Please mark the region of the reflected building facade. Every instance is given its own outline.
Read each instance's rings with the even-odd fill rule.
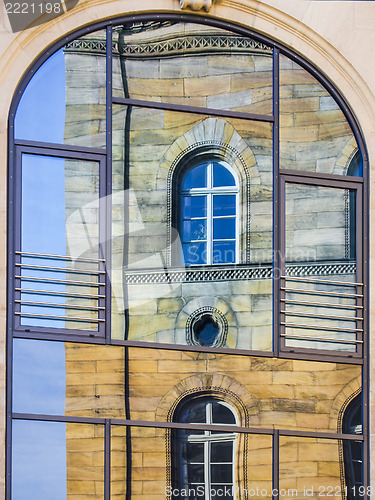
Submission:
[[[14,237],[13,343],[13,389],[14,443],[13,500],[21,499],[28,465],[18,466],[21,455],[30,456],[37,439],[46,458],[46,448],[64,448],[66,461],[61,498],[123,499],[224,498],[240,499],[276,496],[276,491],[291,490],[295,499],[335,492],[343,498],[361,498],[365,483],[362,404],[366,298],[364,284],[363,213],[367,203],[363,187],[362,135],[338,92],[307,62],[269,39],[223,23],[180,20],[167,14],[163,20],[125,21],[72,39],[42,65],[29,83],[17,108],[18,117],[26,115],[34,79],[48,79],[57,59],[65,78],[64,125],[63,135],[51,140],[48,131],[25,131],[16,123],[15,185],[16,219],[21,220]],[[30,432],[30,441],[22,446],[21,422]],[[41,472],[38,481],[48,493],[48,485]],[[40,430],[31,431],[32,419],[40,422]],[[50,436],[42,424],[56,429]],[[43,179],[37,188],[32,179]]]

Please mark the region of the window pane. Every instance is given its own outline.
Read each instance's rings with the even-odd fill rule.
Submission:
[[[236,222],[236,218],[221,218],[219,219],[213,219],[213,239],[235,239]]]
[[[150,31],[145,23],[137,22],[137,28],[132,24],[127,24],[113,32],[114,53],[113,82],[115,96],[177,104],[265,114],[272,114],[272,70],[273,60],[271,48],[260,42],[214,27],[190,23],[161,23]],[[121,65],[126,65],[126,78],[121,70]]]
[[[99,285],[102,281],[100,256],[99,225],[99,164],[94,161],[85,161],[38,155],[22,154],[21,220],[21,245],[22,255],[17,263],[21,269],[19,281],[21,292],[17,298],[23,301],[16,315],[20,314],[21,325],[98,331],[100,322],[98,305]]]
[[[336,188],[288,183],[286,187],[286,266],[287,272],[285,298],[285,345],[290,348],[298,347],[351,352],[356,352],[360,344],[361,314],[360,296],[362,292],[362,287],[354,284],[358,282],[355,258],[356,236],[356,191]]]
[[[194,167],[187,175],[184,181],[183,188],[181,189],[185,190],[195,188],[202,188],[207,186],[207,168],[205,164],[200,166]]]
[[[221,164],[214,162],[213,165],[213,186],[215,187],[230,186],[235,186],[235,179],[231,172],[225,167]]]
[[[183,196],[183,218],[185,219],[202,217],[206,217],[207,213],[207,196]]]
[[[211,479],[212,483],[227,483],[232,481],[232,471],[233,465],[231,464],[211,464]]]
[[[68,423],[15,420],[13,424],[12,435],[12,499],[21,500],[28,498],[66,500],[76,491],[85,496],[89,496],[97,500],[103,500],[104,480],[104,426]]]
[[[214,242],[213,247],[213,260],[214,264],[225,263],[235,263],[235,247],[236,243],[233,241],[220,241],[218,242]]]
[[[92,147],[106,147],[105,136],[106,124],[105,120],[106,106],[105,100],[106,64],[105,60],[106,32],[102,30],[75,40],[51,56],[38,70],[27,86],[17,110],[15,121],[15,135],[17,139],[22,139]]]
[[[342,453],[342,443],[334,439],[323,439],[311,438],[289,437],[280,436],[280,488],[290,490],[290,497],[294,491],[293,498],[300,500],[305,499],[308,490],[311,497],[311,491],[321,493],[333,491],[333,495],[338,492],[341,497],[343,479],[340,469],[340,453]]]
[[[215,387],[219,384],[233,384],[233,390],[242,390],[251,394],[257,402],[256,412],[249,416],[249,427],[254,427],[321,432],[337,433],[337,423],[341,417],[340,411],[348,397],[346,388],[350,386],[350,394],[361,388],[361,365],[315,361],[309,364],[304,360],[289,360],[257,356],[235,355],[216,353],[214,358],[212,352],[169,351],[153,349],[151,360],[149,348],[129,348],[129,382],[131,418],[135,420],[143,419],[165,421],[168,412],[175,400],[164,411],[152,406],[156,392],[161,399],[171,394],[165,401],[171,401],[176,385],[184,393],[189,390],[191,381],[201,380],[204,373],[205,388]],[[201,407],[199,418],[192,415],[190,420],[187,407],[182,407],[180,415],[184,422],[195,421],[205,422],[204,412]],[[217,418],[213,407],[214,423],[227,423],[234,424],[233,417],[227,413],[228,421],[224,422],[222,416]],[[230,406],[236,409],[229,399],[225,399]],[[333,406],[331,401],[336,401],[337,405]],[[243,425],[241,418],[238,425]],[[247,327],[244,332],[249,335]]]
[[[209,315],[203,315],[199,320],[194,323],[193,328],[193,335],[196,342],[200,345],[211,346],[215,344],[220,333],[220,327],[218,323]]]
[[[88,417],[125,418],[124,409],[125,390],[123,377],[124,363],[124,348],[117,346],[109,346],[20,339],[14,339],[13,370],[14,377],[13,392],[13,411],[23,413],[45,414]]]
[[[207,261],[207,256],[206,243],[189,243],[187,244],[183,244],[184,260],[186,265],[192,265],[205,264]]]
[[[207,222],[204,218],[199,220],[183,221],[183,241],[186,242],[197,240],[207,240]]]
[[[358,161],[352,160],[358,150],[358,146],[350,126],[344,114],[328,91],[309,73],[296,63],[281,54],[280,59],[280,168],[308,171],[341,175],[362,175],[361,168],[358,168]]]
[[[211,447],[211,462],[231,462],[233,455],[233,442],[230,441],[226,442],[212,442]],[[219,481],[222,482],[224,481]]]
[[[220,216],[235,215],[236,211],[236,195],[213,195],[213,216]]]
[[[204,480],[204,466],[202,465],[192,464],[188,464],[187,467],[187,479],[190,484],[193,483],[202,483]]]
[[[203,463],[204,461],[204,450],[203,446],[205,446],[201,443],[183,443],[182,448],[182,452],[183,458],[190,462],[194,462]]]
[[[220,403],[216,401],[215,400],[212,404],[212,413],[213,423],[234,424],[236,423],[234,414],[233,413],[229,408]],[[212,460],[215,461],[217,460]]]
[[[116,198],[112,200],[113,214],[112,235],[112,338],[147,341],[184,344],[192,342],[187,335],[187,319],[197,309],[206,305],[206,297],[217,297],[210,306],[216,307],[220,297],[236,313],[229,315],[226,308],[223,314],[228,317],[228,333],[220,346],[271,350],[272,346],[272,189],[272,124],[229,118],[222,119],[208,116],[154,109],[130,108],[114,105],[113,154],[113,171],[112,184]],[[205,268],[203,275],[184,270],[182,266],[206,265],[208,261],[206,242],[188,242],[182,247],[182,236],[178,222],[183,213],[174,213],[173,202],[180,194],[178,184],[174,193],[170,169],[181,150],[181,143],[194,146],[197,137],[215,144],[223,141],[222,130],[228,144],[235,141],[246,160],[246,167],[240,162],[235,166],[252,182],[242,184],[238,212],[238,242],[215,242],[214,256],[216,265],[240,263],[241,267],[230,271]],[[214,207],[233,207],[234,198],[229,194],[229,203],[217,203]],[[126,310],[130,311],[128,332],[124,320]],[[124,196],[123,188],[129,182],[129,197]],[[181,177],[183,165],[177,165],[175,170]],[[222,159],[230,163],[234,158]],[[185,315],[185,304],[190,311]],[[172,220],[177,228],[171,229]],[[196,306],[198,299],[202,304]]]
[[[178,421],[184,423],[206,423],[206,411],[207,403],[204,398],[201,402],[195,400],[191,404],[186,407],[184,407],[183,411],[179,416]]]

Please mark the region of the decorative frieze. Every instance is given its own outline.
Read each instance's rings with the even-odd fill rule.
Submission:
[[[190,34],[192,35],[173,36],[144,41],[131,41],[131,36],[127,37],[127,41],[119,45],[117,40],[113,40],[113,55],[129,58],[136,58],[167,57],[193,54],[221,52],[222,53],[261,53],[271,55],[272,51],[270,47],[258,41],[237,35],[199,34]],[[105,56],[106,50],[106,43],[105,39],[92,38],[81,38],[68,43],[65,47],[65,52]]]
[[[204,282],[269,279],[273,277],[274,272],[271,265],[265,265],[263,266],[223,267],[218,268],[212,267],[194,269],[172,268],[160,270],[124,270],[124,280],[129,284],[169,283]],[[318,276],[341,275],[355,274],[356,270],[356,263],[331,263],[327,264],[291,265],[286,267],[286,274],[290,276]]]

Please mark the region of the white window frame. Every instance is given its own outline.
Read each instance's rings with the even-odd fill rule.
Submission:
[[[181,484],[181,480],[184,476],[185,471],[184,469],[188,463],[184,464],[181,460],[182,455],[181,446],[183,442],[203,444],[204,454],[203,473],[204,480],[205,500],[211,500],[211,456],[211,443],[224,442],[232,442],[232,481],[231,485],[233,494],[233,499],[236,500],[235,483],[235,463],[236,451],[237,433],[218,433],[212,434],[212,431],[207,430],[202,434],[189,434],[185,440],[179,439],[178,446],[179,467],[180,487],[181,489],[185,488],[185,484]],[[208,424],[215,425],[212,420],[212,403],[215,402],[228,408],[234,416],[235,424],[224,424],[229,426],[238,426],[238,418],[236,413],[232,407],[227,403],[223,401],[215,399],[207,400],[206,407],[206,420],[203,424]],[[187,487],[197,490],[201,483],[187,483]],[[189,422],[198,425],[203,423]],[[212,485],[219,485],[222,483],[215,483]],[[189,464],[194,464],[194,462],[189,462]],[[228,464],[228,462],[223,462],[223,464]],[[229,484],[225,482],[225,487]],[[217,425],[221,424],[216,422]]]
[[[196,168],[205,165],[207,178],[206,187],[200,188],[180,189],[180,201],[183,197],[190,196],[205,196],[207,201],[207,210],[206,219],[207,223],[206,230],[206,239],[198,240],[191,240],[190,243],[206,243],[206,249],[207,257],[206,262],[200,264],[186,263],[187,266],[202,265],[233,265],[239,263],[239,183],[237,174],[227,162],[212,157],[211,159],[196,163],[187,170],[182,178],[181,186],[183,186],[186,178],[189,173]],[[218,219],[233,218],[233,215],[225,216],[213,216],[213,199],[214,195],[235,195],[235,257],[234,262],[226,263],[227,262],[213,263],[213,223],[214,219]],[[232,175],[235,181],[235,186],[231,186],[213,187],[213,164],[218,163],[225,167]],[[181,238],[181,243],[183,243],[182,236],[183,214],[183,203],[180,203],[180,212],[179,223]],[[218,241],[232,241],[232,239],[223,239]],[[191,218],[188,220],[195,220],[195,218]]]

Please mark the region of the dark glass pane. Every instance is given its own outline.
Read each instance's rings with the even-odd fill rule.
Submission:
[[[215,264],[222,263],[234,263],[236,260],[236,251],[235,249],[236,245],[234,241],[226,241],[222,242],[213,242],[213,261]]]
[[[236,218],[227,218],[223,219],[219,219],[214,219],[213,224],[213,237],[216,241],[216,239],[235,239]]]
[[[205,219],[198,219],[200,220],[183,221],[183,241],[186,242],[197,240],[205,240],[207,237],[207,228],[206,230],[207,222]]]
[[[206,408],[207,404],[206,399],[202,401],[194,401],[191,406],[185,407],[179,417],[178,421],[182,423],[206,423]],[[190,435],[193,431],[189,431]]]
[[[222,404],[216,401],[215,400],[212,404],[213,423],[235,424],[235,417],[233,413],[229,408]]]
[[[205,264],[207,261],[206,243],[190,243],[186,244],[183,244],[184,261],[186,265],[194,265]]]
[[[194,464],[188,464],[187,466],[187,470],[188,482],[191,483],[202,483],[204,480],[204,465]]]
[[[209,315],[204,315],[201,319],[194,324],[193,329],[194,337],[197,342],[201,345],[208,346],[212,346],[215,342],[220,332],[219,326],[213,318]]]
[[[207,208],[206,204],[207,198],[206,196],[183,196],[183,218],[187,219],[189,218],[206,217],[207,212]]]
[[[227,442],[216,442],[218,443],[213,442],[211,445],[211,462],[232,462],[233,458],[233,444],[232,440]],[[233,423],[228,421],[224,422],[222,420],[215,422],[215,419],[212,423]],[[234,417],[232,413],[233,421]]]
[[[204,164],[193,168],[187,175],[183,184],[183,190],[206,187],[207,185],[206,173],[207,169],[206,164]]]
[[[204,461],[204,448],[202,443],[186,443],[183,448],[183,458],[184,458],[189,462],[196,462],[203,463]]]
[[[233,175],[227,168],[222,165],[218,163],[213,163],[213,186],[215,187],[230,186],[234,186],[236,185],[234,176]]]
[[[236,195],[213,195],[213,216],[219,216],[236,215]]]
[[[212,483],[227,483],[232,481],[232,471],[233,467],[231,463],[229,464],[211,464],[211,479]]]

